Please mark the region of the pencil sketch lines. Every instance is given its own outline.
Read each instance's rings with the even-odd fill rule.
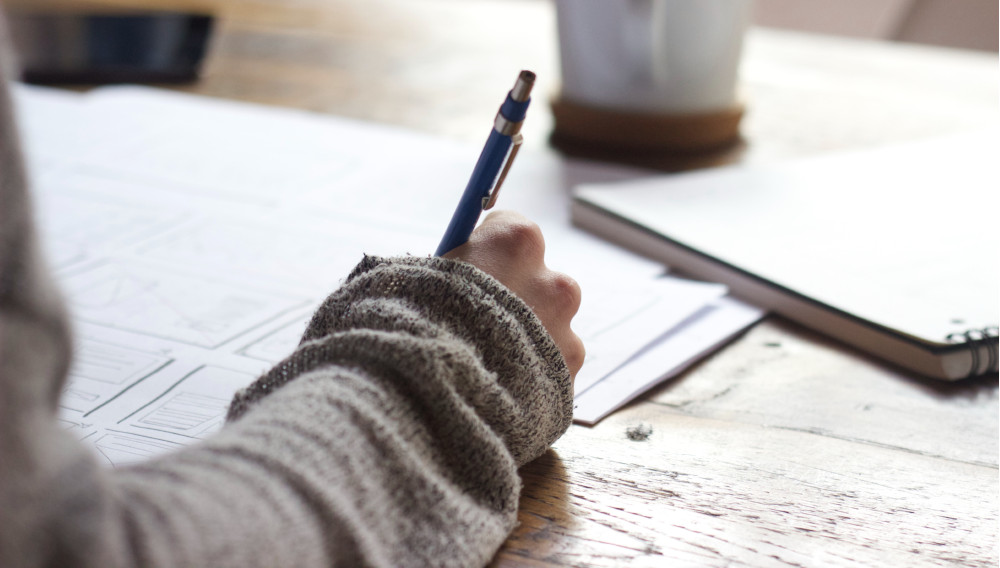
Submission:
[[[60,402],[61,409],[81,412],[89,414],[134,386],[169,363],[168,358],[91,340],[83,339],[79,343],[74,351],[74,358]]]
[[[181,392],[175,394],[160,405],[156,407],[135,422],[139,426],[184,433],[195,433],[209,429],[221,421],[228,406],[228,399],[221,398],[188,392]]]
[[[282,360],[293,352],[300,342],[305,329],[312,315],[307,314],[270,333],[256,340],[236,352],[242,355],[269,363],[276,363]]]
[[[164,440],[139,436],[118,432],[110,431],[94,441],[94,447],[99,455],[103,457],[112,467],[146,460],[156,455],[181,448],[183,445]]]
[[[111,308],[128,305],[130,301],[140,298],[145,294],[153,293],[157,287],[157,283],[153,280],[140,278],[132,274],[125,274],[118,277],[92,282],[78,290],[79,294],[78,306],[84,308]]]
[[[207,366],[200,366],[183,377],[160,395],[118,422],[132,427],[174,434],[188,438],[199,438],[221,427],[230,401],[237,390],[248,384],[255,377],[248,373]]]
[[[89,322],[202,347],[214,348],[304,303],[304,301],[280,294],[250,289],[236,284],[216,280],[199,275],[187,275],[152,266],[135,263],[120,262],[113,264],[103,264],[65,278],[64,283],[68,289],[76,317]]]

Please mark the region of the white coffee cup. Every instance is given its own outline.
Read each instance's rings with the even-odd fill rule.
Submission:
[[[734,107],[737,103],[738,70],[744,35],[750,21],[751,0],[556,0],[562,81],[561,98],[569,103],[613,110],[662,114],[688,114],[709,113]]]

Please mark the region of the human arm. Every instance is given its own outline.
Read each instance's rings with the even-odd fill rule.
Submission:
[[[232,422],[209,442],[187,453],[192,460],[163,459],[124,474],[132,505],[143,503],[143,528],[156,527],[147,542],[194,527],[184,546],[170,546],[169,564],[186,564],[193,558],[211,558],[212,564],[271,565],[481,565],[487,561],[515,524],[519,486],[516,468],[537,456],[568,426],[572,409],[569,373],[557,348],[527,305],[495,280],[470,265],[444,259],[366,259],[317,312],[298,351],[233,401]],[[198,539],[196,534],[218,523],[234,533]],[[232,541],[246,542],[246,550],[233,550]],[[270,534],[264,547],[253,535]],[[421,312],[429,305],[436,306],[430,316]],[[176,480],[168,490],[162,487],[166,479]]]
[[[70,477],[63,494],[37,489],[34,494],[51,516],[40,515],[27,543],[42,535],[66,536],[67,531],[84,531],[78,542],[60,542],[75,565],[364,565],[475,565],[485,563],[514,524],[519,484],[515,468],[539,454],[567,427],[571,411],[569,371],[553,341],[528,306],[492,278],[468,264],[442,259],[367,259],[317,313],[301,348],[234,403],[232,423],[205,443],[147,463],[113,472],[95,466],[84,453],[35,472],[31,479]],[[53,443],[61,433],[34,439],[35,443]],[[422,311],[434,305],[444,307],[428,318]]]
[[[74,565],[367,565],[477,565],[486,562],[514,524],[519,484],[515,468],[539,454],[568,424],[570,409],[569,377],[558,351],[527,307],[497,282],[471,266],[441,259],[402,259],[391,261],[369,258],[316,315],[306,344],[233,404],[234,421],[205,443],[148,463],[113,472],[96,467],[85,454],[41,472],[46,479],[68,478],[62,492],[34,491],[38,501],[53,517],[42,516],[28,539],[83,530],[86,541],[62,543]],[[420,317],[421,306],[410,301],[431,294],[431,303],[449,300],[444,323]],[[523,342],[528,346],[525,352],[501,348]],[[476,345],[456,338],[476,335]]]
[[[368,260],[328,304],[310,328],[309,341],[273,375],[288,378],[280,388],[239,398],[232,423],[203,444],[136,466],[113,471],[99,467],[86,449],[56,425],[56,406],[68,366],[70,342],[62,306],[38,257],[27,205],[26,183],[16,148],[8,106],[0,100],[2,145],[2,302],[0,314],[0,401],[3,422],[0,450],[0,566],[228,565],[433,564],[473,565],[487,561],[514,522],[517,497],[516,467],[541,451],[568,425],[570,399],[569,374],[540,319],[506,287],[466,264],[440,259]],[[469,317],[458,317],[456,302],[472,310]]]

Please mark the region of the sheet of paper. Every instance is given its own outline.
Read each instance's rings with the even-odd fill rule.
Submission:
[[[203,438],[220,427],[232,394],[293,351],[314,309],[364,255],[428,254],[436,245],[480,149],[409,132],[295,111],[273,109],[132,87],[100,89],[89,94],[64,96],[22,86],[17,92],[34,173],[38,216],[49,261],[68,300],[79,342],[59,415],[66,428],[87,441],[112,466],[144,459]],[[523,151],[500,197],[504,207],[522,211],[543,226],[549,265],[577,277],[586,292],[575,324],[588,344],[588,370],[580,377],[598,386],[610,383],[633,354],[725,292],[720,286],[662,278],[663,267],[618,249],[569,226],[567,180],[576,176],[573,163]]]
[[[20,84],[12,84],[11,89],[22,142],[29,168],[33,170],[50,170],[65,162],[68,157],[79,151],[84,145],[83,137],[85,113],[83,109],[87,102],[87,98],[78,92],[24,86]]]
[[[593,424],[655,386],[679,374],[692,364],[759,320],[765,314],[762,310],[727,296],[716,299],[682,325],[676,326],[653,343],[637,353],[624,364],[588,387],[577,390],[575,397],[574,421],[584,424]]]
[[[673,278],[660,278],[636,285],[594,286],[587,293],[593,296],[574,324],[574,329],[586,346],[587,354],[584,365],[576,377],[575,392],[583,392],[606,377],[631,358],[634,354],[700,311],[707,305],[726,294],[726,286],[696,282]]]

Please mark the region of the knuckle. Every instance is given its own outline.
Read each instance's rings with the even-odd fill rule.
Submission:
[[[544,241],[540,227],[533,222],[522,218],[507,224],[500,235],[503,245],[517,254],[522,255],[529,255],[534,258],[540,258],[544,253]]]
[[[585,359],[586,351],[585,347],[581,339],[575,334],[571,334],[571,339],[568,344],[563,350],[563,356],[570,370],[574,374],[582,368]]]
[[[550,279],[551,293],[556,303],[564,309],[569,310],[574,314],[578,311],[582,300],[582,291],[577,281],[566,274],[554,272]]]

